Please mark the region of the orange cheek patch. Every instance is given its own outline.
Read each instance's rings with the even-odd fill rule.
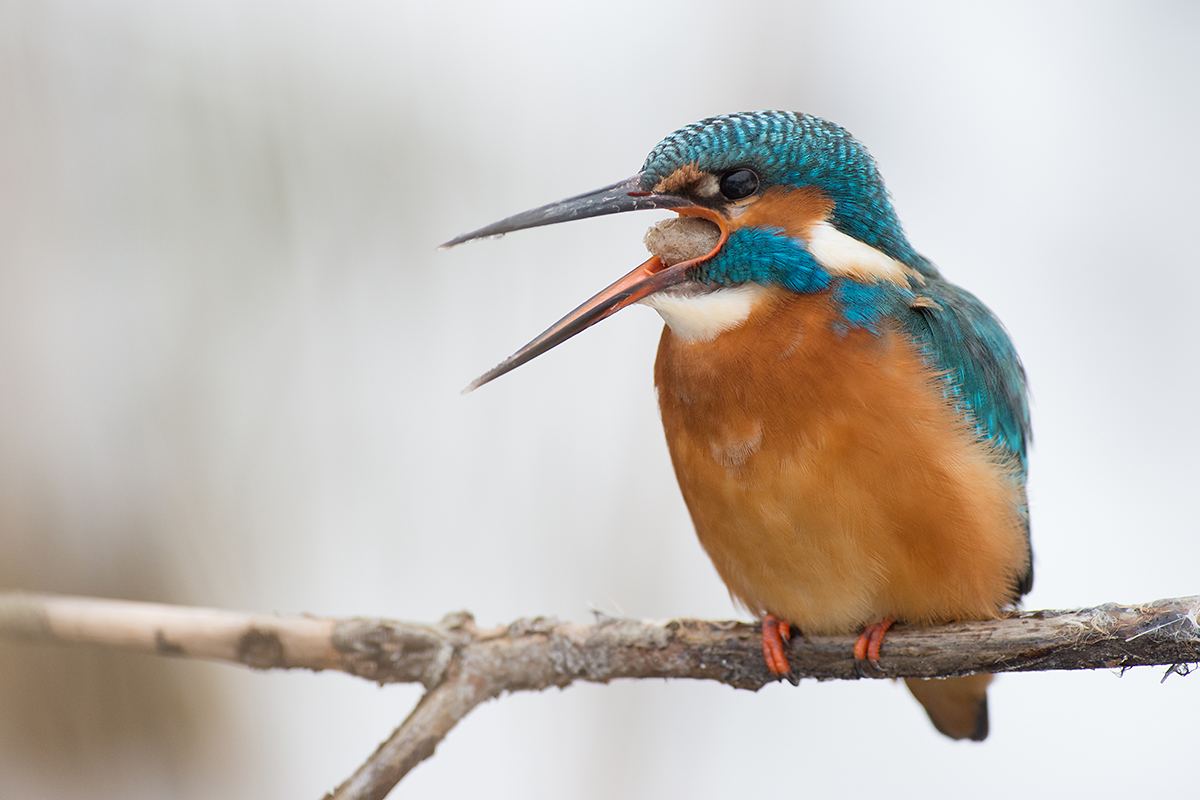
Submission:
[[[813,225],[828,218],[834,207],[832,200],[822,191],[813,187],[790,189],[776,186],[766,191],[762,197],[750,204],[742,214],[731,219],[729,225],[731,229],[746,227],[781,227],[791,236],[805,238]]]

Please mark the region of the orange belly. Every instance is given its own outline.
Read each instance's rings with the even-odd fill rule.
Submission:
[[[701,542],[734,598],[759,615],[770,612],[812,634],[845,633],[888,616],[918,624],[991,617],[1016,599],[1016,580],[1029,566],[1022,516],[1023,496],[1009,463],[945,402],[941,383],[897,325],[875,334],[863,329],[839,330],[827,294],[801,295],[777,290],[757,307],[745,324],[708,342],[686,343],[664,329],[654,370],[664,427],[678,481]]]

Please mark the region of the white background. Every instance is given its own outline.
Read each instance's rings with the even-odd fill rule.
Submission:
[[[640,233],[663,214],[645,213],[556,226],[435,253],[437,243],[509,214],[628,177],[662,136],[705,115],[763,108],[805,110],[844,124],[875,153],[914,245],[988,303],[1007,324],[1031,375],[1035,434],[1030,487],[1037,580],[1027,608],[1143,601],[1200,592],[1198,278],[1200,10],[1188,3],[506,3],[190,1],[18,2],[0,3],[0,585],[253,610],[431,620],[465,607],[487,625],[542,613],[585,622],[592,608],[632,617],[729,617],[738,614],[695,540],[664,449],[650,376],[660,319],[636,307],[466,398],[461,387],[644,257]],[[400,797],[572,798],[885,795],[889,797],[1182,796],[1195,788],[1197,680],[1144,671],[1005,675],[992,688],[992,736],[983,746],[938,736],[901,686],[887,681],[771,686],[755,695],[712,684],[639,682],[508,697],[477,710],[401,785]],[[318,798],[351,772],[417,701],[414,687],[378,687],[340,675],[278,674],[76,650],[7,645],[0,648],[0,796],[30,798]]]

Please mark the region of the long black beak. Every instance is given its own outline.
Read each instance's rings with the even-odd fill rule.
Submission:
[[[684,215],[705,217],[720,227],[721,234],[715,247],[703,256],[667,266],[656,255],[584,303],[506,360],[474,381],[464,390],[465,394],[529,361],[627,306],[651,294],[687,280],[686,272],[694,264],[710,257],[723,246],[729,232],[724,220],[713,211],[696,206],[693,202],[675,195],[648,193],[640,190],[641,174],[593,192],[551,204],[513,216],[470,233],[452,239],[439,249],[445,249],[469,240],[501,235],[513,231],[572,220],[643,209],[670,209]]]
[[[651,194],[640,189],[641,173],[632,177],[601,189],[547,205],[515,215],[472,232],[458,236],[442,245],[438,249],[446,249],[470,240],[502,235],[514,231],[568,221],[636,210],[657,209],[675,209],[693,205],[688,200],[668,194]]]

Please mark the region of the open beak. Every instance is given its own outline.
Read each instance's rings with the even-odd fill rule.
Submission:
[[[472,382],[462,393],[467,393],[529,361],[620,310],[654,293],[688,280],[686,274],[691,266],[712,256],[724,245],[729,231],[722,217],[712,210],[696,206],[690,201],[674,195],[648,193],[640,190],[641,174],[599,190],[521,213],[451,240],[439,248],[444,249],[473,239],[497,236],[513,231],[566,221],[642,209],[669,209],[686,216],[700,216],[717,224],[721,230],[720,239],[711,251],[698,258],[667,265],[658,256],[654,256],[574,310],[504,361]]]

